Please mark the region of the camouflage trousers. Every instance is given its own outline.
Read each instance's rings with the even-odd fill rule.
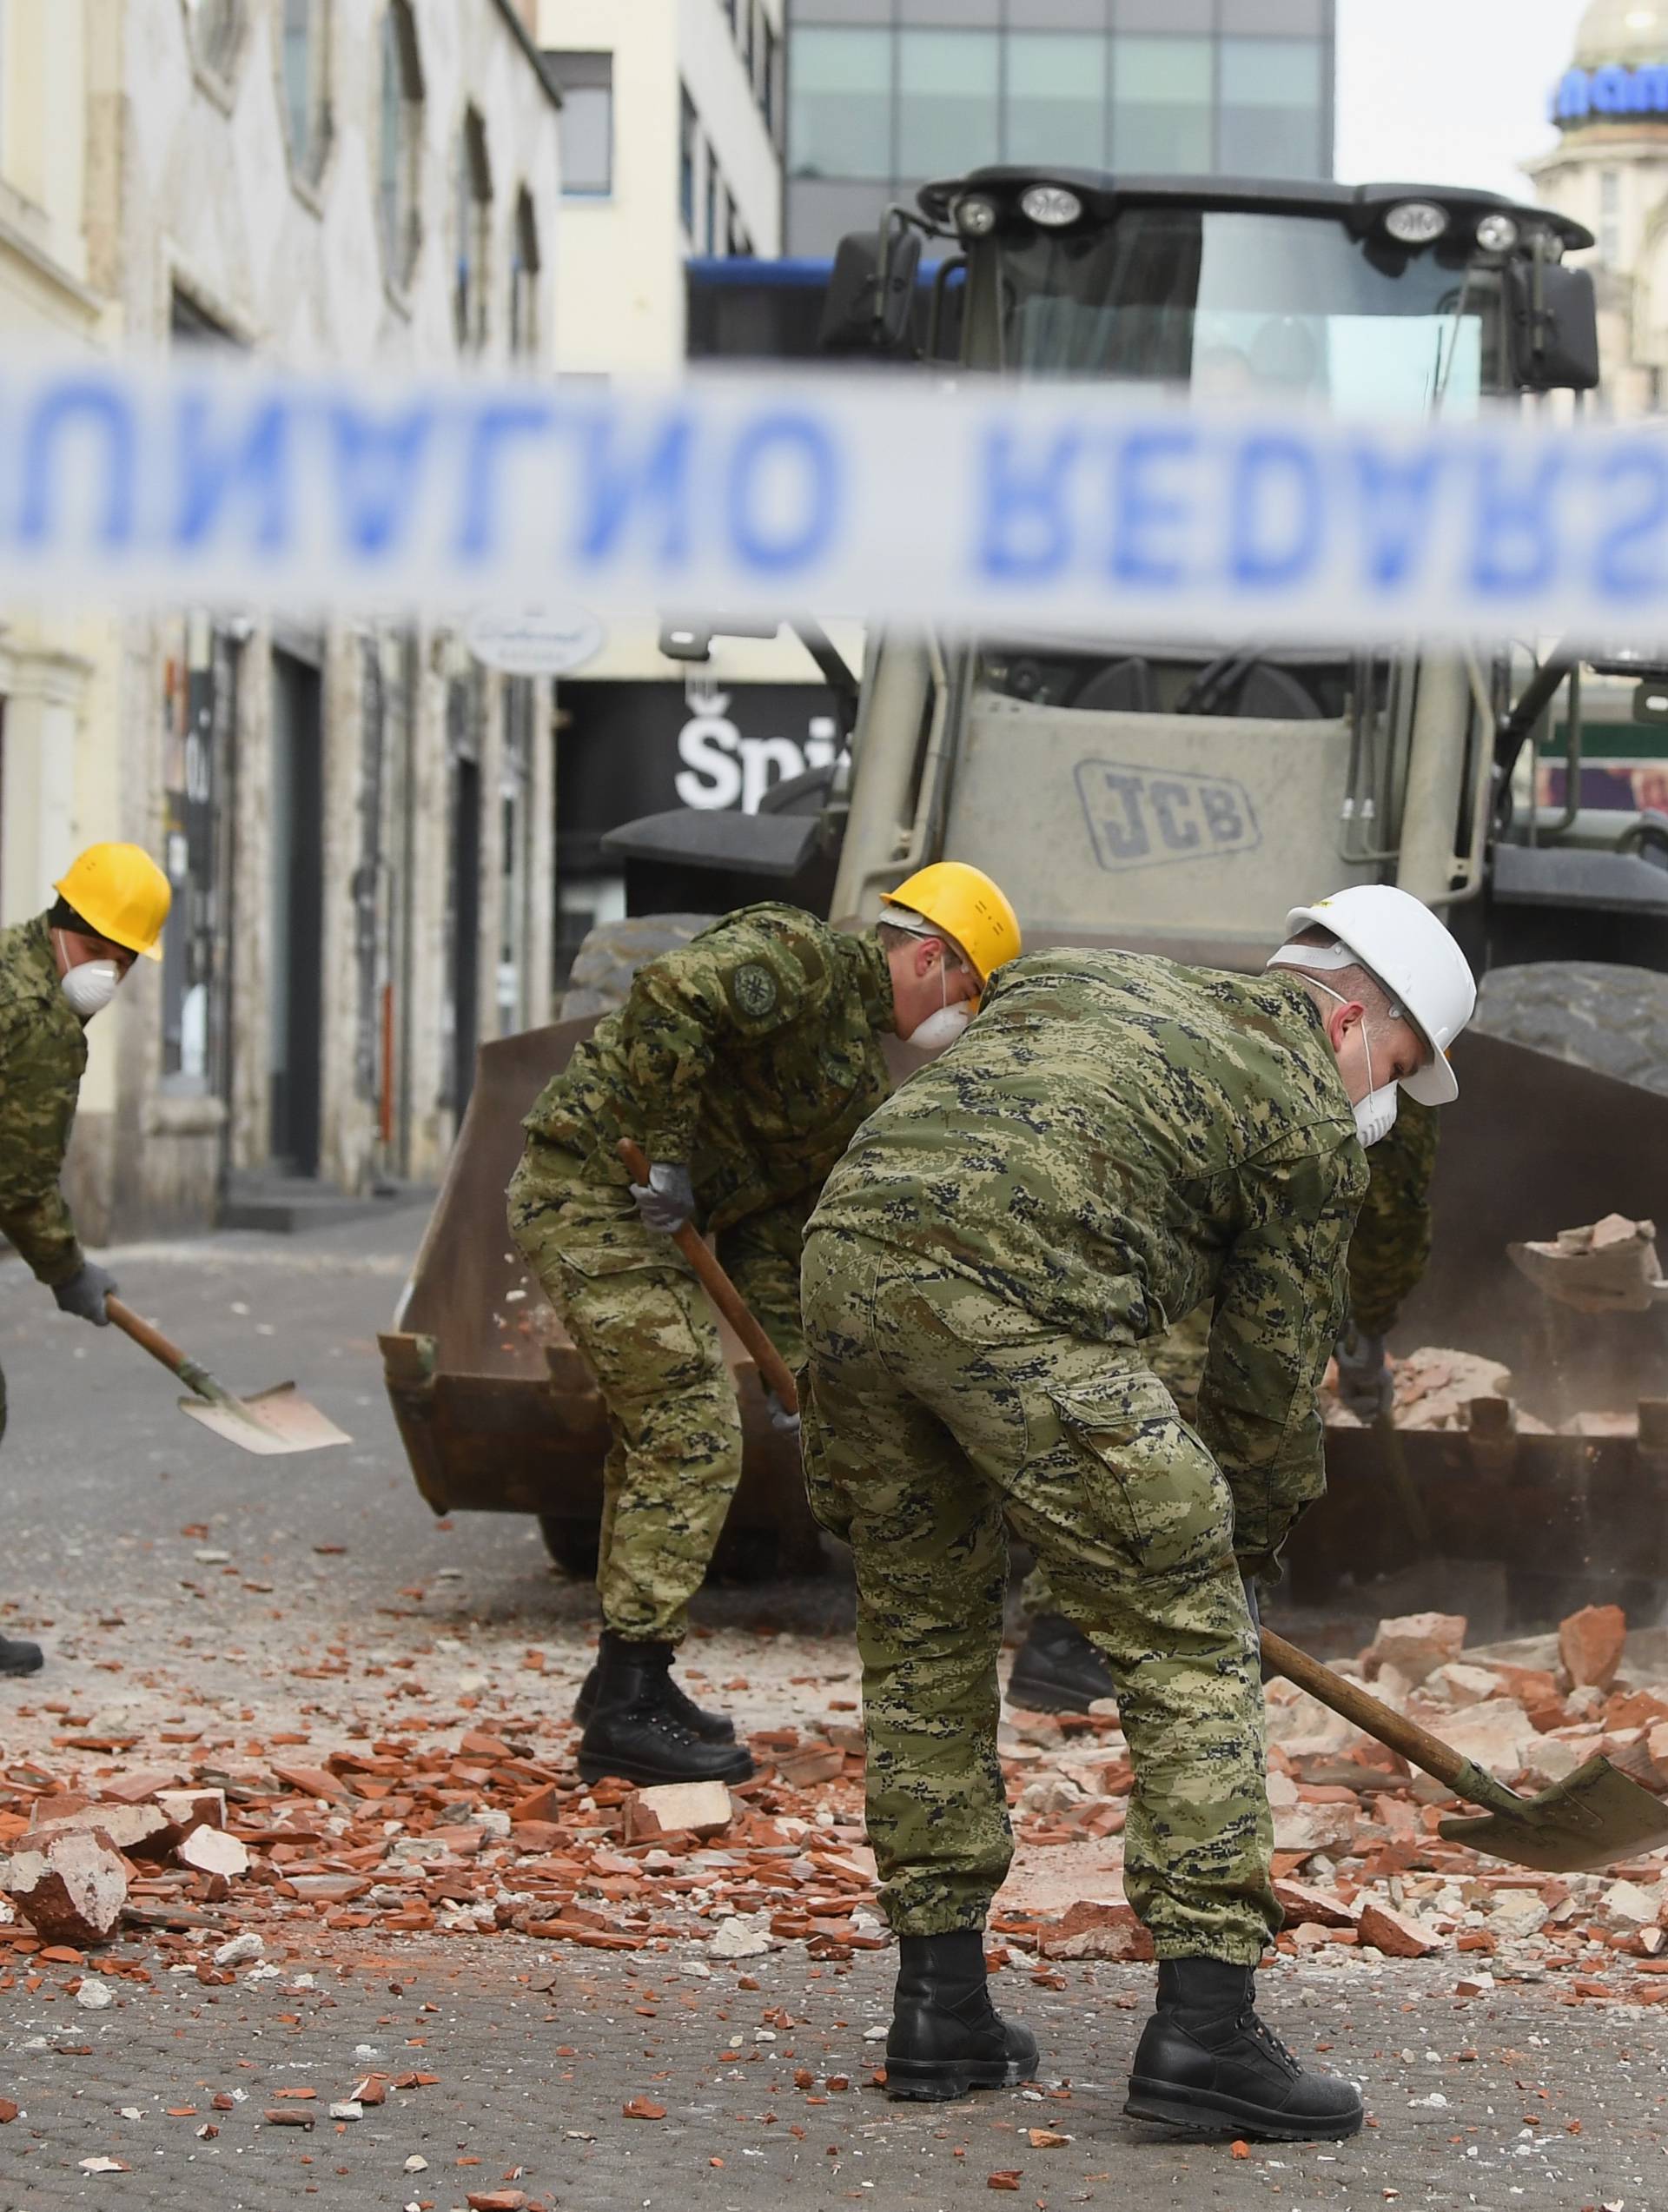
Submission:
[[[587,1180],[579,1156],[532,1140],[507,1193],[512,1233],[596,1381],[608,1413],[612,1440],[605,1470],[598,1586],[605,1626],[632,1641],[680,1641],[687,1629],[687,1606],[705,1578],[742,1472],[742,1424],[714,1314],[696,1277],[669,1238],[645,1227],[626,1188]],[[768,1213],[749,1218],[721,1236],[718,1252],[732,1278],[791,1366],[803,1362],[798,1294],[798,1222]]]
[[[1208,1345],[1211,1318],[1211,1307],[1205,1303],[1144,1348],[1152,1373],[1165,1385],[1184,1421],[1194,1422]],[[1028,1620],[1060,1613],[1045,1569],[1039,1560],[1022,1583],[1020,1599],[1022,1613]]]
[[[1265,1785],[1262,1697],[1254,1636],[1233,1553],[1233,1505],[1224,1477],[1136,1349],[1064,1338],[965,1279],[832,1231],[811,1231],[801,1279],[811,1381],[804,1444],[813,1512],[854,1550],[868,1749],[868,1821],[889,1921],[901,1933],[980,1928],[1011,1860],[1011,1832],[997,1752],[998,1660],[1008,1566],[1005,1523],[1038,1553],[1060,1606],[1104,1652],[1114,1676],[1135,1776],[1125,1832],[1126,1892],[1163,1957],[1201,1955],[1253,1964],[1281,1921],[1270,1882],[1272,1825]]]

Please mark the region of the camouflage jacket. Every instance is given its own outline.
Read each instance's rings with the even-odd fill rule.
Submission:
[[[963,1273],[1062,1334],[1128,1345],[1155,1338],[1206,1300],[1215,1307],[1197,1427],[1233,1487],[1241,1551],[1277,1541],[1296,1509],[1323,1490],[1321,1428],[1314,1396],[1343,1308],[1346,1250],[1368,1175],[1349,1105],[1319,1013],[1300,982],[1286,977],[1238,977],[1116,951],[1043,950],[1003,969],[965,1036],[874,1113],[830,1180],[810,1226],[859,1235]]]
[[[622,1135],[637,1139],[652,1160],[690,1165],[703,1229],[721,1230],[750,1215],[813,1195],[862,1122],[890,1088],[878,1038],[895,1021],[890,969],[877,937],[844,934],[794,907],[765,903],[740,910],[638,971],[625,1006],[606,1018],[541,1096],[524,1124],[533,1136],[582,1155],[594,1180],[628,1181],[614,1148]]]
[[[87,1056],[84,1026],[63,994],[44,915],[0,932],[0,1229],[41,1281],[55,1287],[73,1275],[83,1262],[72,1218],[58,1184]]]
[[[1429,1195],[1435,1163],[1439,1124],[1437,1109],[1420,1105],[1403,1094],[1393,1129],[1368,1154],[1371,1178],[1347,1256],[1351,1319],[1364,1334],[1382,1336],[1393,1327],[1400,1308],[1423,1276],[1432,1245],[1432,1218]]]

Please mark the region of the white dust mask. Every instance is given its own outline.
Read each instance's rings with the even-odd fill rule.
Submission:
[[[103,959],[88,962],[66,969],[61,979],[61,990],[74,1012],[85,1022],[111,1003],[122,980],[122,972],[114,960]]]
[[[937,1055],[946,1050],[963,1034],[971,1018],[966,1006],[959,1004],[947,1005],[929,1016],[904,1041],[912,1048]]]
[[[1400,1084],[1393,1083],[1374,1089],[1353,1105],[1358,1135],[1364,1148],[1374,1145],[1389,1134],[1398,1117]]]
[[[947,978],[944,966],[941,964],[941,991],[944,1003],[920,1023],[904,1040],[910,1048],[937,1056],[943,1053],[963,1035],[971,1018],[971,1010],[964,1003],[949,1003],[947,998]]]

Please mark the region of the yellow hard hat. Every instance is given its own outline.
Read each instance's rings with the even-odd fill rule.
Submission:
[[[99,937],[157,962],[162,958],[160,939],[171,907],[172,893],[168,877],[147,852],[133,844],[108,842],[93,844],[82,852],[54,888]]]
[[[980,869],[961,862],[943,861],[930,864],[910,877],[893,891],[882,894],[884,903],[910,909],[943,930],[967,957],[983,986],[996,970],[1019,955],[1023,948],[1020,927],[1013,907],[997,884]]]

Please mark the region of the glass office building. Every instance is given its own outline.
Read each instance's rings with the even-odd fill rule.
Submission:
[[[789,0],[786,252],[825,255],[844,232],[874,222],[888,199],[910,202],[922,182],[991,162],[1057,164],[1122,171],[1327,178],[1333,164],[1334,0]]]

